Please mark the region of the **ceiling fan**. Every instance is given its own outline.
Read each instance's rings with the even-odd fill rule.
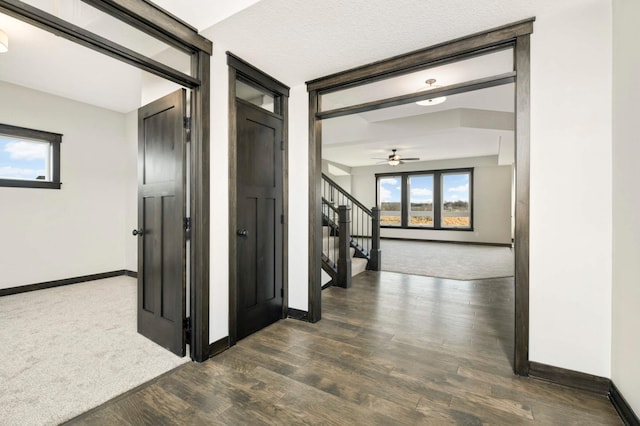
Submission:
[[[383,161],[378,162],[378,164],[385,163],[386,163],[391,166],[395,166],[399,164],[403,164],[406,161],[418,161],[421,159],[419,158],[401,158],[399,154],[397,154],[396,149],[392,149],[392,154],[388,156],[389,157],[385,159],[381,158],[372,158],[374,159],[381,160],[385,160]]]

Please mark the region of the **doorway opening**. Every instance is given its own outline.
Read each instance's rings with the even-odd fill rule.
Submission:
[[[37,7],[26,3],[0,2],[0,12],[110,57],[159,77],[162,81],[188,88],[192,91],[191,156],[190,176],[191,192],[191,260],[190,277],[191,357],[195,360],[202,361],[208,358],[209,255],[209,229],[208,225],[209,209],[209,176],[207,163],[209,144],[209,98],[210,94],[209,69],[209,56],[212,50],[211,42],[199,35],[196,30],[151,3],[146,3],[134,8],[102,2],[86,1],[70,8],[50,9]]]
[[[310,100],[310,122],[309,145],[310,164],[309,291],[309,318],[313,323],[321,318],[321,243],[320,239],[322,222],[320,185],[322,169],[322,122],[326,119],[424,101],[515,82],[515,112],[516,116],[515,145],[515,186],[516,200],[515,223],[515,336],[514,370],[516,374],[527,375],[529,367],[528,356],[529,222],[529,36],[533,30],[533,19],[524,21],[476,34],[432,47],[315,80],[307,83]],[[509,48],[513,48],[513,71],[505,74],[481,77],[468,81],[457,82],[438,88],[431,88],[417,92],[413,91],[398,96],[363,99],[348,105],[336,106],[327,108],[325,97],[343,90],[358,90],[418,70],[475,57]],[[372,94],[378,92],[362,90]]]

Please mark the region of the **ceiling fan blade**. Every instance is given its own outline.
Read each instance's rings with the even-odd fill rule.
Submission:
[[[402,158],[402,160],[409,161],[416,161],[421,159],[419,158]]]
[[[387,158],[371,158],[369,159],[379,160],[383,160],[387,161],[389,159]]]

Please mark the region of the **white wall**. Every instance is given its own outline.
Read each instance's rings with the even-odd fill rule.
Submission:
[[[637,47],[637,42],[640,38],[640,3],[636,0],[615,0],[613,7],[614,42],[613,49],[613,269],[612,330],[612,379],[636,413],[640,415],[640,343],[637,335],[640,328],[640,286],[637,281],[640,276],[640,226],[637,213],[640,208],[637,185],[640,180],[640,169],[637,162],[640,157],[640,124],[637,104],[640,97],[640,84],[637,79],[640,74],[640,51]]]
[[[395,166],[386,165],[366,167],[355,167],[351,169],[352,177],[351,187],[353,195],[366,206],[371,207],[376,205],[376,173],[383,173],[465,168],[474,167],[473,179],[474,183],[473,193],[474,231],[458,231],[401,229],[381,228],[381,237],[426,240],[511,244],[511,166],[499,166],[497,162],[497,156],[449,160],[433,161],[424,161]]]
[[[308,205],[309,201],[308,156],[308,96],[305,84],[291,88],[289,106],[290,121],[289,128],[289,211],[287,216],[289,220],[289,307],[306,311],[308,310],[308,244],[309,212]]]
[[[611,1],[587,0],[556,8],[542,8],[537,14],[531,48],[531,157],[530,360],[610,378],[611,356],[612,215],[611,76],[611,21]],[[212,209],[211,341],[225,336],[228,331],[228,265],[227,194],[228,188],[226,63],[223,51],[234,50],[233,40],[227,40],[224,33],[205,34],[216,43],[212,66],[213,84],[212,113]],[[308,203],[305,174],[308,160],[307,117],[305,113],[307,98],[304,87],[292,90],[290,110],[290,182],[299,177],[298,188],[291,188],[289,231],[296,244],[291,243],[289,264],[290,306],[304,309],[308,280],[305,252],[308,224],[304,217]],[[569,217],[559,214],[569,201],[571,213]],[[278,78],[278,69],[262,68],[270,74]],[[246,55],[244,58],[258,67],[262,65]]]
[[[125,120],[122,114],[6,83],[0,81],[0,119],[2,123],[64,134],[61,145],[61,173],[62,189],[0,188],[1,209],[0,214],[0,288],[5,288],[124,269],[125,265],[125,240],[130,239],[131,225],[125,221],[126,178],[130,164],[122,159],[129,153],[125,136]]]
[[[589,0],[537,16],[531,41],[531,168],[530,279],[530,360],[610,378],[611,354],[611,306],[612,160],[611,131],[612,39],[611,2]]]
[[[138,111],[134,110],[125,115],[125,125],[126,149],[121,160],[124,163],[125,171],[125,226],[129,232],[138,227],[138,186],[137,171],[138,149]],[[125,269],[138,272],[138,238],[131,237],[125,240]]]
[[[228,50],[222,40],[218,40],[211,59],[212,86],[211,99],[211,159],[210,168],[211,180],[210,195],[211,213],[210,226],[211,230],[210,245],[210,333],[210,343],[229,335],[229,330],[228,320],[229,314],[229,235],[228,227],[229,211],[228,147],[229,143],[228,130],[228,70],[225,51]]]
[[[348,193],[352,193],[351,184],[352,177],[351,174],[351,167],[344,166],[333,163],[323,159],[322,162],[322,172]],[[341,174],[335,174],[331,172],[336,171]]]

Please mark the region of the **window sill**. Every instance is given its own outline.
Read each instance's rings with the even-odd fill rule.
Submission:
[[[27,181],[8,179],[0,179],[0,187],[28,188],[53,189],[61,189],[61,182],[37,181]]]
[[[446,228],[442,227],[443,228],[421,227],[413,227],[391,226],[387,226],[381,225],[380,228],[385,229],[396,229],[413,230],[436,231],[452,231],[471,232],[475,230],[472,228],[449,228],[451,227]]]

